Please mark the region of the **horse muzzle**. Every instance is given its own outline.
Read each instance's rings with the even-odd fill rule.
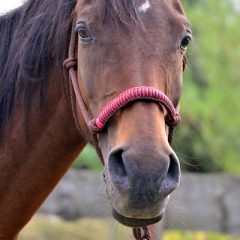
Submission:
[[[138,151],[136,154],[134,146],[130,147],[119,146],[111,150],[108,157],[107,170],[105,167],[105,175],[107,175],[107,190],[109,199],[112,206],[112,215],[122,224],[133,227],[146,226],[157,222],[161,220],[163,213],[168,202],[170,193],[176,189],[180,181],[180,170],[178,158],[172,150],[168,148],[164,151],[160,148],[149,147],[147,143],[143,146],[139,147],[139,143],[136,143]]]

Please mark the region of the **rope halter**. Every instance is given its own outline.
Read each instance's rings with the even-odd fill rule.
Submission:
[[[77,76],[74,69],[77,65],[77,60],[75,57],[76,33],[75,34],[74,24],[72,24],[72,30],[70,43],[69,48],[69,57],[63,63],[63,67],[69,71],[69,84],[70,90],[71,102],[75,123],[78,130],[81,135],[86,139],[80,126],[77,115],[76,104],[76,99],[83,115],[85,121],[91,133],[92,137],[92,142],[101,161],[104,166],[104,161],[100,147],[99,149],[97,134],[101,132],[106,126],[109,119],[117,113],[120,109],[124,107],[129,103],[135,101],[152,101],[160,103],[163,105],[167,112],[165,119],[165,123],[169,126],[168,139],[169,144],[172,145],[174,129],[180,122],[179,110],[179,106],[175,109],[172,103],[168,97],[163,93],[155,88],[146,86],[136,87],[127,90],[114,99],[104,107],[99,116],[95,119],[90,119],[84,102],[79,88]],[[133,229],[133,233],[136,240],[150,240],[151,238],[150,233],[148,227],[143,228],[144,235],[142,237],[140,228]]]

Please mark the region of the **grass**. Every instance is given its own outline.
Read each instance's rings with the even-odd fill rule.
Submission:
[[[174,230],[176,231],[165,231],[164,235],[163,240],[240,240],[240,236],[237,236],[222,234],[214,232],[207,233],[202,231],[192,232],[188,231],[184,232],[179,230]]]
[[[19,236],[19,240],[82,240],[104,240],[108,239],[108,233],[110,228],[112,231],[116,230],[116,240],[122,240],[120,239],[128,240],[133,240],[131,229],[121,226],[114,221],[109,221],[101,219],[90,219],[86,218],[75,221],[66,221],[56,216],[50,215],[51,216],[35,215],[32,219],[27,225],[21,232]]]
[[[65,221],[60,218],[56,216],[50,216],[36,215],[28,224],[22,231],[19,236],[19,240],[86,240],[130,240],[134,239],[131,229],[124,227],[112,220],[109,221],[105,219],[92,219],[86,218],[78,220],[73,222]],[[217,233],[207,233],[199,231],[197,232],[191,232],[189,231],[185,232],[178,230],[172,231],[168,230],[164,231],[163,240],[240,240],[240,236],[234,236]],[[115,238],[109,238],[109,231],[115,231]]]

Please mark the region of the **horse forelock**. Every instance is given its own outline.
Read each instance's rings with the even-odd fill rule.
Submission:
[[[71,15],[75,7],[76,0],[43,0],[41,1],[29,0],[22,6],[0,17],[0,54],[1,52],[0,64],[0,136],[4,133],[7,123],[13,115],[17,102],[21,101],[26,104],[25,110],[26,120],[29,112],[31,97],[36,89],[39,93],[39,101],[40,107],[44,99],[44,94],[46,86],[47,77],[51,68],[55,67],[58,68],[62,79],[59,79],[59,86],[63,88],[63,82],[62,63],[67,56],[68,47],[70,35],[70,26]]]
[[[76,11],[85,12],[84,18],[89,22],[97,23],[99,28],[106,23],[111,25],[115,29],[122,25],[132,31],[144,29],[144,25],[142,21],[144,15],[150,10],[156,8],[156,6],[160,7],[164,5],[168,5],[168,7],[171,11],[181,15],[186,16],[179,0],[164,0],[160,1],[152,0],[133,0],[129,1],[125,0],[78,0]]]
[[[128,28],[134,29],[137,26],[142,26],[141,17],[141,11],[139,11],[140,6],[146,1],[144,0],[134,0],[130,1],[122,0],[87,0],[85,1],[78,1],[79,5],[79,9],[76,9],[81,11],[83,6],[88,7],[89,12],[86,14],[89,21],[92,22],[97,22],[100,26],[106,23],[110,24],[114,27],[118,27],[119,25],[123,25]]]

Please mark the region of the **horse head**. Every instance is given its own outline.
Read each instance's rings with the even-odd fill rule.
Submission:
[[[75,52],[78,63],[77,74],[78,85],[87,111],[90,118],[97,118],[104,107],[121,93],[133,88],[144,86],[151,87],[166,95],[176,109],[179,104],[183,85],[182,73],[186,63],[185,51],[191,38],[190,24],[186,17],[179,0],[135,0],[131,1],[83,0],[78,0],[75,10],[76,19],[73,23],[78,37],[78,42]],[[178,158],[168,142],[168,127],[165,121],[166,111],[163,105],[149,99],[142,99],[130,103],[125,106],[109,119],[104,129],[98,135],[98,146],[102,154],[105,167],[103,176],[106,183],[107,192],[113,215],[120,223],[132,227],[140,227],[152,224],[161,219],[170,197],[170,193],[176,189],[180,180],[180,170]],[[81,110],[78,109],[79,120],[83,130],[85,124],[81,119]],[[84,134],[91,143],[90,131],[87,127]]]

